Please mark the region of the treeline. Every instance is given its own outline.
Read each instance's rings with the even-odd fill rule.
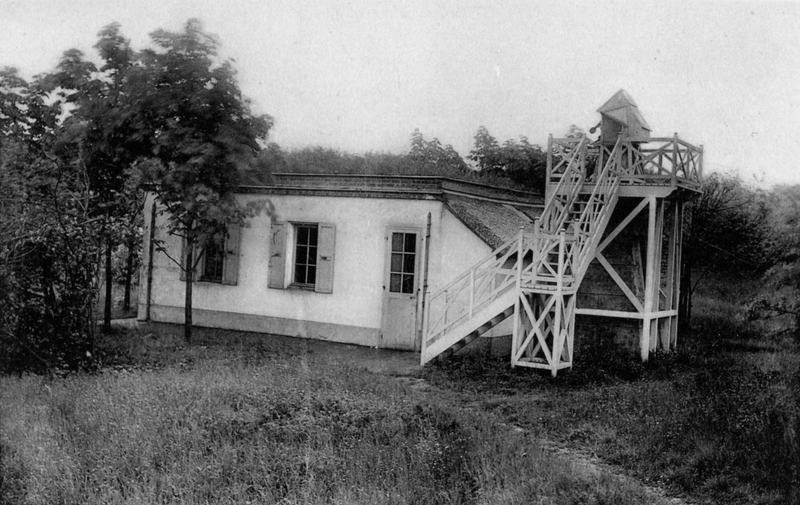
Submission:
[[[450,145],[444,145],[435,137],[428,141],[418,129],[411,134],[409,152],[404,154],[376,153],[354,154],[324,147],[309,147],[292,150],[285,150],[275,143],[270,143],[259,155],[259,164],[244,171],[243,182],[247,184],[269,184],[269,173],[319,173],[385,175],[420,175],[441,176],[527,191],[544,193],[546,166],[546,154],[539,145],[532,144],[523,135],[519,140],[509,139],[501,145],[488,131],[485,127],[481,126],[476,133],[474,146],[465,159]]]
[[[800,185],[775,187],[771,189],[764,189],[733,174],[711,173],[704,181],[701,195],[689,207],[683,256],[682,299],[681,307],[685,323],[691,322],[691,296],[700,283],[719,276],[745,273],[761,280],[761,291],[752,294],[751,303],[746,308],[749,319],[767,319],[780,318],[782,331],[791,332],[800,337]]]

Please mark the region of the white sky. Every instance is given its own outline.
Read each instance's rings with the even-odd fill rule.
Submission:
[[[318,144],[352,152],[379,151],[406,153],[410,134],[415,128],[466,155],[481,124],[501,142],[524,134],[532,143],[546,144],[547,134],[563,135],[572,122],[587,130],[600,120],[595,110],[621,87],[631,93],[657,137],[677,133],[688,142],[705,145],[705,170],[736,171],[748,180],[755,177],[767,184],[781,183],[800,184],[800,162],[794,150],[800,135],[800,2],[649,2],[417,1],[387,0],[342,1],[254,0],[0,0],[0,66],[17,66],[25,77],[53,69],[64,50],[75,47],[92,56],[98,31],[115,20],[137,50],[149,43],[148,33],[160,27],[176,31],[191,17],[201,18],[206,30],[221,37],[224,55],[235,59],[243,92],[253,100],[255,111],[269,113],[277,120],[271,138],[286,148]]]

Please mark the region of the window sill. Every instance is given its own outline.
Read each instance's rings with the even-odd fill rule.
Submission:
[[[286,289],[289,290],[305,291],[310,292],[315,292],[315,285],[290,284]]]

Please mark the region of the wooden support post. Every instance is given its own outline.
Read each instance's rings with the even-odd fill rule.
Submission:
[[[521,318],[520,296],[524,296],[521,287],[521,276],[523,268],[523,227],[520,227],[518,233],[517,255],[516,280],[515,288],[517,295],[515,299],[513,320],[512,333],[511,364],[512,368],[517,364],[517,351],[521,344],[520,332]],[[534,231],[535,234],[538,233],[539,222],[537,219],[537,225]],[[549,137],[552,139],[552,135]]]
[[[654,242],[653,245],[654,251],[653,262],[652,297],[652,302],[651,313],[658,313],[661,309],[661,298],[660,294],[663,241],[664,207],[665,201],[662,199],[656,199],[655,226],[653,237]],[[659,319],[651,319],[650,346],[651,353],[656,350],[659,337]]]
[[[677,277],[679,280],[678,269],[679,265],[676,265],[676,258],[678,254],[677,247],[678,242],[677,237],[680,232],[680,223],[678,220],[678,207],[679,203],[677,200],[669,203],[669,214],[672,218],[672,222],[668,232],[668,238],[667,267],[665,289],[665,306],[662,308],[669,311],[677,309],[677,303],[675,298],[676,282]],[[670,316],[665,322],[660,329],[659,336],[659,346],[662,351],[669,352],[673,326],[677,324],[677,316]]]
[[[653,282],[655,275],[655,242],[656,220],[656,197],[647,197],[649,205],[647,241],[646,247],[645,282],[645,287],[644,294],[645,298],[644,309],[640,339],[640,354],[642,361],[647,361],[649,356],[651,333],[652,328],[651,326],[653,307]]]
[[[559,234],[558,261],[555,300],[554,308],[555,312],[555,317],[553,331],[553,335],[551,371],[553,378],[557,375],[558,366],[561,361],[564,342],[564,335],[562,329],[564,325],[563,316],[564,308],[564,283],[563,278],[564,276],[566,236],[564,230]]]
[[[670,337],[670,350],[676,350],[678,333],[680,289],[680,282],[682,262],[683,233],[684,211],[685,203],[682,201],[676,201],[676,207],[675,218],[676,226],[675,249],[676,253],[675,258],[675,274],[673,298],[674,300],[674,307],[677,313],[674,317],[674,322],[671,328]]]
[[[675,131],[673,141],[673,161],[671,173],[671,184],[674,188],[676,186],[677,176],[679,153],[678,135]]]
[[[704,149],[702,143],[699,147],[699,151],[700,151],[699,155],[698,176],[698,180],[702,182],[703,174],[703,157]]]

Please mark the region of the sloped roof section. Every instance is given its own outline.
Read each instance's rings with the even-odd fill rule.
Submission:
[[[621,89],[616,93],[604,104],[596,111],[603,113],[628,106],[638,107],[637,105],[629,93],[623,89]]]
[[[541,209],[528,207],[516,207],[510,204],[505,204],[457,195],[447,194],[444,200],[446,206],[459,220],[488,245],[492,248],[496,248],[517,235],[521,226],[533,230],[533,220],[541,214]]]
[[[612,118],[624,125],[631,127],[638,127],[650,131],[652,130],[638,109],[638,107],[632,97],[625,90],[621,89],[602,106],[597,110],[602,114]]]

